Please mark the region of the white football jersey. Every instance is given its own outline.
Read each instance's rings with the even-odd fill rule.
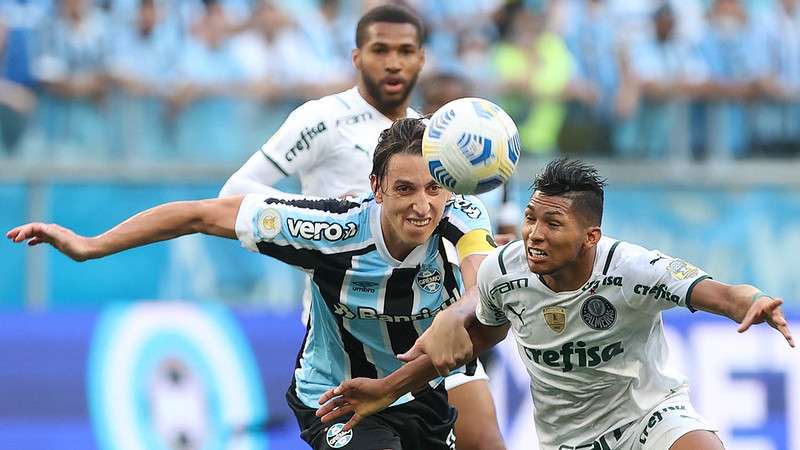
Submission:
[[[598,243],[593,272],[589,280],[580,290],[556,293],[550,289],[528,268],[523,241],[516,241],[497,249],[487,257],[477,273],[480,298],[476,316],[484,325],[499,326],[510,322],[520,355],[530,374],[537,432],[542,450],[557,449],[561,446],[578,447],[591,443],[604,434],[640,418],[661,401],[686,386],[685,377],[667,365],[668,351],[662,326],[661,311],[676,306],[691,308],[691,293],[697,283],[708,277],[703,271],[684,261],[631,244],[604,237]]]
[[[381,132],[391,126],[392,121],[368,103],[359,93],[356,86],[346,91],[307,102],[293,111],[277,132],[260,149],[267,163],[272,164],[286,176],[297,175],[301,183],[303,194],[321,197],[337,197],[347,194],[362,194],[370,192],[369,177],[372,167],[373,154]],[[406,117],[420,117],[417,112],[408,107]]]

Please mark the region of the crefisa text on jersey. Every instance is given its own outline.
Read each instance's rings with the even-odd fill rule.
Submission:
[[[595,367],[602,363],[610,360],[614,357],[625,352],[621,341],[615,342],[607,345],[593,346],[588,347],[585,342],[580,340],[576,342],[567,342],[562,345],[560,349],[556,350],[544,349],[546,350],[524,347],[524,352],[530,360],[539,365],[545,365],[554,368],[561,368],[561,372],[568,372],[573,370],[575,366],[582,367]],[[577,362],[573,361],[573,355],[577,356]]]
[[[653,297],[655,300],[662,299],[671,302],[678,305],[680,301],[680,296],[673,294],[667,290],[666,284],[660,284],[652,287],[640,284],[634,285],[634,293],[636,294]]]
[[[601,286],[616,286],[621,287],[623,284],[623,278],[619,276],[606,276],[599,280],[592,280],[582,287],[582,291],[595,290]]]
[[[327,130],[327,128],[324,122],[320,121],[319,123],[313,126],[304,128],[301,132],[299,138],[291,148],[286,153],[284,158],[288,161],[292,161],[296,157],[298,152],[306,150],[310,148],[310,142],[316,137]]]

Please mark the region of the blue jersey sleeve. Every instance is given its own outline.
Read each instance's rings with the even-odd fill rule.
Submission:
[[[493,240],[491,231],[492,229],[486,208],[476,196],[468,196],[454,195],[452,199],[448,201],[442,222],[441,231],[443,238],[455,245],[461,259],[472,254],[486,254],[496,247]]]
[[[288,196],[277,197],[260,194],[251,194],[244,197],[236,218],[236,233],[243,246],[253,251],[274,257],[286,263],[308,269],[316,267],[326,258],[344,252],[351,251],[371,245],[372,241],[369,235],[367,217],[368,203],[308,197]]]

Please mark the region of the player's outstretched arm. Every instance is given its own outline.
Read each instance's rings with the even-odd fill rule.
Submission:
[[[407,362],[413,361],[422,355],[427,355],[440,375],[445,376],[453,369],[473,360],[475,355],[482,353],[504,339],[510,326],[488,326],[483,324],[477,319],[476,311],[479,295],[477,287],[469,288],[459,301],[436,316],[431,326],[418,338],[413,346],[405,353],[398,355],[398,359]]]
[[[170,239],[187,234],[199,233],[235,239],[235,220],[243,197],[228,197],[230,198],[176,202],[160,205],[137,214],[109,230],[95,237],[85,237],[57,224],[31,223],[17,227],[7,232],[6,236],[14,242],[19,243],[27,241],[29,245],[49,244],[73,260],[80,261],[99,258],[132,248]]]
[[[769,296],[754,286],[748,285],[730,285],[712,280],[706,278],[695,286],[690,300],[694,308],[726,316],[740,324],[738,332],[745,332],[751,325],[766,322],[782,334],[791,347],[796,347],[781,307],[783,299]]]
[[[339,386],[324,393],[318,402],[322,405],[315,414],[327,423],[347,414],[354,413],[346,424],[344,430],[348,430],[365,418],[387,407],[407,392],[416,392],[426,387],[427,383],[443,373],[460,366],[473,358],[459,360],[452,363],[449,368],[437,368],[426,351],[435,352],[439,350],[425,346],[420,340],[435,342],[435,337],[429,341],[423,339],[427,332],[415,344],[416,351],[412,350],[403,355],[409,358],[413,355],[413,359],[402,367],[383,379],[358,378],[345,381]],[[508,330],[508,326],[490,327],[480,324],[475,318],[476,326],[470,328],[469,337],[472,342],[471,347],[481,353],[504,338]],[[446,312],[447,310],[439,314],[437,318]],[[462,323],[461,328],[466,333]]]
[[[427,356],[422,356],[383,379],[357,378],[345,381],[335,388],[328,390],[320,397],[319,402],[322,406],[317,410],[316,415],[321,418],[322,422],[327,423],[345,415],[354,413],[345,425],[344,432],[357,425],[361,420],[386,408],[407,392],[416,392],[426,387],[427,382],[437,377],[436,371]]]

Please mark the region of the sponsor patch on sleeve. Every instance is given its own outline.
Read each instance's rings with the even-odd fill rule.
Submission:
[[[256,224],[255,229],[256,233],[256,237],[259,241],[270,240],[274,239],[281,232],[281,216],[279,211],[274,208],[265,208],[258,212],[256,219]]]
[[[675,259],[669,263],[666,269],[674,279],[679,280],[684,280],[693,278],[697,276],[699,272],[699,269],[693,265],[683,260]]]

